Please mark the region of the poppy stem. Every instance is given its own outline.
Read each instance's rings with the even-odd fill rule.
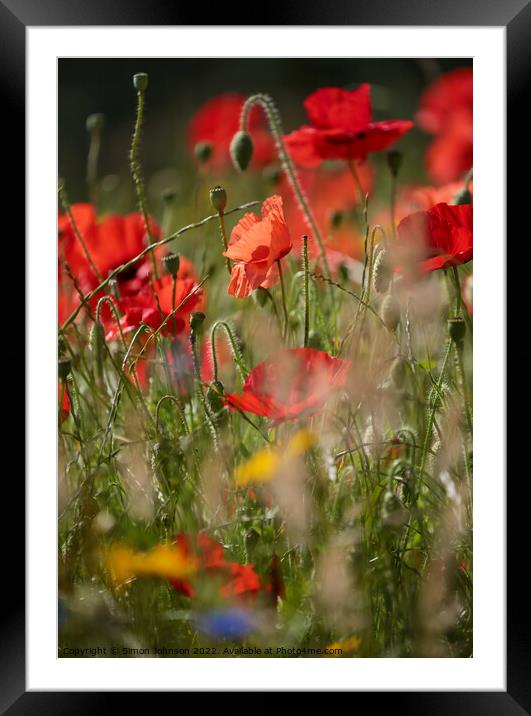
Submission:
[[[280,259],[277,259],[278,270],[281,288],[282,301],[284,317],[284,323],[283,340],[287,340],[286,339],[288,332],[288,314],[286,298],[286,294],[283,273]]]
[[[228,248],[228,244],[224,219],[224,213],[222,209],[218,213],[219,220],[220,232],[224,249],[226,252]],[[226,265],[229,275],[230,275],[232,271],[232,267],[230,259],[227,257],[225,257],[225,261]]]
[[[103,281],[103,277],[93,260],[88,249],[88,248],[74,219],[64,185],[59,185],[59,197],[63,207],[69,219],[72,228],[76,237],[80,244],[84,254],[92,270],[95,274],[99,281]]]
[[[140,163],[138,157],[143,120],[145,98],[144,89],[138,89],[137,94],[137,107],[135,125],[129,154],[130,164],[130,168],[137,196],[139,207],[143,216],[149,247],[155,243],[150,224]],[[157,280],[158,273],[154,254],[152,251],[150,254],[154,275]]]
[[[303,259],[304,281],[304,288],[303,292],[304,298],[304,337],[303,346],[307,349],[309,341],[309,275],[308,252],[308,235],[303,235]]]
[[[294,165],[285,146],[283,138],[283,130],[279,112],[271,97],[263,94],[257,94],[249,97],[245,102],[242,109],[240,124],[241,131],[248,132],[248,120],[251,107],[255,104],[259,104],[264,110],[269,124],[270,130],[274,138],[277,151],[282,167],[303,213],[318,245],[326,276],[331,279],[331,273],[322,236],[307,199],[302,188]]]
[[[243,362],[243,358],[232,330],[227,321],[218,320],[213,325],[211,329],[210,338],[214,380],[218,380],[218,370],[217,351],[215,345],[215,336],[217,329],[221,327],[225,330],[234,360],[239,371],[243,382],[245,381],[248,372]]]

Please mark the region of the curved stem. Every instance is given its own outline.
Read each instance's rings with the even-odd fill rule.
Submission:
[[[217,320],[212,326],[210,336],[212,362],[213,366],[214,380],[218,380],[218,368],[217,353],[215,343],[215,335],[218,328],[223,327],[226,333],[230,348],[235,362],[241,375],[242,381],[245,381],[247,374],[247,370],[244,364],[242,356],[231,328],[228,323],[222,320]]]
[[[248,131],[248,120],[251,107],[255,104],[259,104],[264,110],[269,123],[270,129],[273,135],[280,160],[294,194],[318,244],[321,257],[327,278],[330,278],[331,274],[322,237],[316,221],[300,183],[295,167],[286,149],[283,138],[283,130],[279,113],[271,97],[263,94],[257,94],[249,97],[244,104],[242,110],[240,125],[241,131]]]

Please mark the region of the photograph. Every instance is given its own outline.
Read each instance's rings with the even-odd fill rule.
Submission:
[[[473,58],[458,58],[200,58],[58,58],[57,259],[57,442],[58,654],[59,658],[473,658]]]

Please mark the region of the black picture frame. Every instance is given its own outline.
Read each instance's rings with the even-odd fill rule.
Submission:
[[[531,4],[526,0],[458,0],[356,0],[335,0],[324,7],[319,0],[293,1],[262,8],[263,16],[229,17],[222,2],[209,9],[171,0],[114,0],[110,2],[94,0],[0,0],[0,92],[3,142],[18,146],[17,160],[9,162],[7,195],[9,206],[4,212],[3,228],[17,238],[16,261],[21,265],[21,233],[25,211],[23,192],[24,181],[25,81],[25,30],[29,26],[124,25],[204,25],[205,16],[209,25],[353,25],[502,26],[506,28],[507,52],[507,146],[508,158],[507,205],[507,232],[517,242],[521,207],[526,207],[529,181],[522,181],[515,168],[524,165],[524,174],[529,172],[529,128],[525,105],[531,81]],[[507,484],[508,589],[507,594],[507,692],[356,692],[353,707],[359,709],[363,699],[374,709],[390,708],[395,713],[446,715],[515,716],[531,712],[531,681],[528,565],[523,528],[527,525],[529,509],[528,476],[517,472]],[[92,713],[108,704],[112,707],[123,708],[123,693],[73,692],[25,692],[25,544],[20,519],[24,503],[24,480],[11,469],[9,484],[4,483],[4,505],[19,505],[16,527],[9,531],[9,545],[4,544],[4,573],[9,575],[9,587],[2,590],[4,605],[1,615],[0,686],[0,712],[16,715],[29,712],[37,714]],[[518,445],[525,446],[524,428],[515,426],[508,436],[507,455]],[[525,263],[507,251],[508,264],[511,268],[511,283],[519,283],[516,264]],[[135,693],[135,709],[150,708],[146,693]],[[516,322],[513,312],[517,302],[508,302],[508,315]],[[523,346],[517,345],[514,355],[524,360]],[[266,695],[260,707],[266,709],[271,697]],[[11,363],[10,372],[21,370]]]

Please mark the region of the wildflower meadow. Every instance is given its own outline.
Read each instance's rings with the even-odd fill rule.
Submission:
[[[146,146],[173,121],[165,111],[152,112],[149,93],[168,69],[145,73],[141,58],[128,78],[128,130],[110,142],[114,115],[98,105],[83,121],[86,143],[76,151],[86,179],[83,188],[73,187],[60,159],[58,186],[58,470],[59,656],[271,658],[472,657],[472,407],[473,267],[472,70],[467,60],[448,69],[435,63],[420,81],[408,116],[394,111],[401,88],[388,83],[381,65],[379,81],[332,81],[312,87],[301,100],[239,90],[238,79],[218,68],[219,90],[179,106],[180,124],[165,166],[155,170]],[[99,168],[112,150],[122,158],[108,175]]]

